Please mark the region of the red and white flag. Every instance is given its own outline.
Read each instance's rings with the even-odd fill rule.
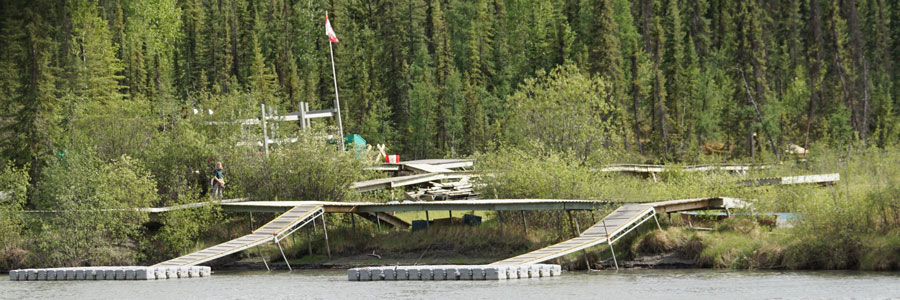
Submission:
[[[326,16],[326,25],[325,23],[326,34],[329,38],[329,41],[334,43],[339,42],[339,41],[331,25],[327,15]]]

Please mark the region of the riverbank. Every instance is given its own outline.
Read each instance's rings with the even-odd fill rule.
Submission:
[[[868,242],[840,247],[840,241],[828,234],[817,235],[805,232],[800,228],[772,228],[748,217],[739,217],[718,221],[704,221],[692,223],[693,227],[683,227],[679,218],[662,218],[663,230],[658,230],[654,224],[646,225],[613,245],[619,267],[625,269],[681,269],[812,270],[835,269],[893,271],[900,270],[900,243],[897,234],[860,237]],[[341,229],[330,232],[332,258],[326,256],[324,244],[314,238],[312,245],[300,240],[286,247],[286,253],[293,269],[342,269],[365,266],[443,264],[487,264],[551,245],[556,240],[539,238],[552,236],[551,232],[536,230],[527,234],[509,230],[503,232],[491,227],[438,226],[425,231],[368,231],[364,234]],[[573,271],[587,269],[586,256],[593,269],[614,269],[615,264],[608,246],[601,245],[551,261]],[[219,262],[214,266],[218,270],[266,270],[262,260],[251,250],[245,256]],[[287,269],[276,246],[268,246],[261,249],[271,269]]]

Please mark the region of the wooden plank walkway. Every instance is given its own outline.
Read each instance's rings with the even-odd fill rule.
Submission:
[[[596,170],[602,172],[620,172],[643,173],[656,173],[672,171],[690,172],[711,171],[745,172],[751,170],[772,168],[772,165],[751,165],[729,164],[695,165],[680,166],[662,165],[634,164],[612,164]]]
[[[206,262],[250,248],[268,242],[274,242],[276,237],[298,226],[302,226],[325,212],[321,204],[304,205],[296,206],[254,231],[250,234],[204,249],[170,260],[159,263],[153,266],[192,266]]]
[[[592,210],[613,202],[598,200],[539,199],[483,199],[481,200],[415,201],[392,202],[386,203],[364,202],[335,202],[313,201],[251,201],[235,203],[225,203],[221,204],[224,210],[238,212],[282,212],[299,205],[322,205],[326,213],[357,213],[361,212],[382,213],[409,211],[464,211],[468,210],[489,211],[551,210]]]
[[[828,174],[820,174],[796,176],[778,177],[756,179],[741,181],[740,184],[748,186],[771,185],[782,185],[805,184],[816,184],[827,185],[832,184],[840,180],[840,173],[830,173]]]

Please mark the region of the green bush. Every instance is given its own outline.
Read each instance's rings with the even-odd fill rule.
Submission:
[[[21,247],[22,238],[21,234],[23,222],[23,218],[22,214],[27,195],[29,178],[27,170],[23,168],[14,168],[7,162],[0,170],[0,270],[7,270],[22,264],[24,260],[24,251]]]
[[[67,266],[133,263],[136,259],[135,242],[139,242],[141,225],[149,219],[147,213],[134,210],[134,208],[147,207],[157,199],[156,184],[153,178],[137,160],[124,156],[108,162],[100,161],[93,155],[87,153],[67,156],[54,162],[46,169],[38,191],[38,209],[53,211],[42,215],[40,221],[29,224],[32,239],[32,266]]]
[[[340,151],[337,146],[328,144],[313,134],[298,133],[299,137],[298,142],[282,145],[278,151],[270,151],[269,156],[247,153],[246,148],[236,147],[224,161],[226,172],[226,195],[243,196],[258,200],[285,200],[294,201],[305,200],[328,201],[349,201],[358,199],[359,193],[348,188],[351,183],[364,179],[368,172],[363,169],[371,162],[355,158],[352,153]]]
[[[141,260],[155,262],[170,259],[189,252],[200,249],[208,245],[201,243],[201,238],[215,227],[226,227],[230,225],[226,221],[221,211],[221,207],[216,205],[207,205],[189,209],[168,211],[159,215],[159,221],[162,225],[158,231],[146,237],[141,245],[143,256]],[[195,192],[187,195],[183,195],[178,198],[187,203],[201,202],[201,199],[196,199],[200,194]]]

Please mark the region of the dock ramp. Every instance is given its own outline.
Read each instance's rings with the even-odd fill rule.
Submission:
[[[235,253],[269,242],[276,242],[288,236],[295,231],[307,224],[311,222],[316,218],[325,213],[322,204],[316,205],[306,205],[296,206],[249,234],[223,243],[154,265],[155,266],[192,266],[203,263]]]
[[[602,244],[612,244],[648,220],[654,219],[657,213],[667,213],[700,209],[745,207],[747,204],[737,199],[721,197],[703,198],[674,200],[640,204],[625,204],[583,232],[577,237],[530,252],[517,256],[493,263],[492,265],[502,264],[509,265],[535,264],[563,256],[594,246]]]
[[[636,204],[628,204],[620,207],[606,217],[583,232],[578,237],[527,253],[497,262],[492,264],[533,264],[556,258],[600,244],[612,243],[646,221],[652,219],[655,215],[655,210],[652,205]]]

